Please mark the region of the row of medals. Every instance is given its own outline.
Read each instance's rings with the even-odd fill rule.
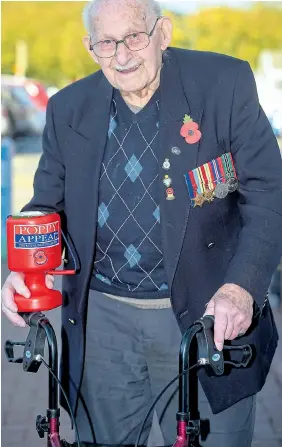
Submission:
[[[194,204],[194,206],[199,206],[201,207],[206,201],[210,203],[211,202],[216,198],[221,199],[225,198],[228,194],[233,192],[238,189],[238,180],[234,177],[228,177],[230,178],[226,179],[226,183],[217,183],[214,189],[213,190],[207,189],[202,193],[197,193],[194,199],[193,198]]]

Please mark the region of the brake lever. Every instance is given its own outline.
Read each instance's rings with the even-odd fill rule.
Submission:
[[[43,328],[40,324],[40,320],[44,319],[44,315],[40,313],[21,313],[21,316],[25,319],[26,323],[30,326],[29,332],[25,342],[15,342],[11,340],[7,340],[4,347],[5,353],[9,362],[14,363],[23,363],[23,370],[29,372],[37,372],[42,362],[41,363],[40,357],[44,357],[44,349],[46,337],[46,334]],[[23,357],[15,357],[14,350],[14,346],[24,346]]]
[[[233,346],[228,346],[224,345],[223,348],[224,351],[238,350],[242,351],[242,358],[241,362],[236,362],[228,360],[224,361],[224,364],[229,364],[237,368],[243,367],[247,367],[252,357],[252,349],[250,345],[246,344],[247,345]]]
[[[4,348],[4,350],[8,360],[8,362],[15,363],[23,363],[23,357],[15,357],[14,352],[14,346],[25,346],[25,342],[15,342],[11,340],[7,340],[5,343]]]

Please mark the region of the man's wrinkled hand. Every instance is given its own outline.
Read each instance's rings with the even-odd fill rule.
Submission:
[[[253,298],[246,290],[234,284],[224,284],[215,294],[207,304],[204,315],[213,315],[215,320],[214,325],[214,342],[218,350],[222,350],[224,344],[224,340],[233,340],[239,335],[243,334],[247,331],[251,324],[253,315]]]

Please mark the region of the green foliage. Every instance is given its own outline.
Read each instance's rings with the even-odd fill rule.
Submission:
[[[15,67],[15,53],[16,43],[23,39],[27,44],[29,53],[27,76],[33,77],[62,86],[71,81],[87,75],[99,69],[85,49],[82,42],[83,37],[86,33],[83,27],[81,14],[85,3],[80,1],[24,1],[12,2],[3,0],[2,5],[2,73],[14,73]],[[257,2],[249,9],[234,9],[226,7],[222,7],[203,9],[192,15],[181,15],[167,11],[163,12],[172,18],[174,26],[173,40],[172,45],[178,47],[213,51],[227,54],[244,59],[249,61],[253,68],[256,68],[259,54],[264,49],[282,49],[282,9],[276,8],[272,1],[269,7],[266,2]]]
[[[84,48],[82,40],[86,33],[83,26],[81,14],[85,3],[80,1],[74,2],[26,1],[14,2],[2,1],[2,73],[14,73],[15,67],[15,50],[17,41],[23,39],[28,44],[29,61],[27,75],[60,86],[94,72],[99,68]]]
[[[173,45],[188,48],[207,51],[212,51],[226,54],[246,60],[250,63],[254,70],[257,66],[258,58],[261,51],[265,49],[271,50],[278,49],[282,49],[282,10],[275,7],[270,7],[264,2],[257,2],[249,9],[234,9],[227,7],[222,7],[203,9],[191,16],[184,16],[181,20],[181,25],[177,21],[173,39]]]

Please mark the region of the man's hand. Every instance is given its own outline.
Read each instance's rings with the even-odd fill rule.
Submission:
[[[29,290],[25,284],[24,277],[24,273],[15,272],[11,272],[7,278],[3,286],[1,299],[2,305],[2,311],[13,324],[20,327],[25,327],[26,325],[24,319],[16,312],[18,311],[17,306],[14,300],[14,294],[17,293],[23,296],[28,299],[31,295]],[[45,281],[48,288],[52,289],[54,284],[54,279],[53,275],[47,274]]]
[[[214,328],[214,341],[217,349],[221,351],[225,340],[233,340],[239,335],[243,335],[251,325],[253,313],[253,298],[246,290],[234,284],[224,284],[215,294],[208,303],[204,315],[213,315],[215,319]]]

